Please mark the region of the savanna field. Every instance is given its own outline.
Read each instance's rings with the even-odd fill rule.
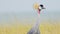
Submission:
[[[28,15],[28,13],[26,14],[27,13],[23,14],[21,14],[19,13],[18,15],[16,14],[11,13],[13,14],[10,13],[10,14],[5,13],[7,14],[0,14],[0,34],[27,34],[28,31],[32,28],[34,24],[37,20],[35,19],[37,19],[35,15],[37,14],[33,15],[33,13]],[[55,14],[51,13],[53,14],[48,14],[50,13],[46,14],[41,14],[40,19],[40,24],[39,28],[40,30],[40,34],[60,34],[60,18],[59,13]]]
[[[33,21],[33,23],[29,24],[31,23],[23,24],[25,23],[24,22],[28,22],[26,19],[25,21],[21,23],[18,22],[20,21],[16,21],[13,23],[8,24],[4,25],[0,25],[0,34],[27,34],[27,32],[31,29],[35,21]],[[52,23],[49,21],[42,21],[42,23],[40,23],[39,30],[40,28],[40,33],[43,34],[60,34],[60,22],[56,21],[54,22],[56,23]]]

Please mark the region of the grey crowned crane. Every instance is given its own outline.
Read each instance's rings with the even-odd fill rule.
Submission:
[[[36,22],[33,26],[28,32],[27,34],[40,34],[39,25],[40,21],[39,23],[40,19],[39,20],[40,16],[40,13],[42,9],[45,9],[43,5],[42,4],[38,5],[39,4],[34,4],[34,8],[38,10],[37,11],[38,17]]]

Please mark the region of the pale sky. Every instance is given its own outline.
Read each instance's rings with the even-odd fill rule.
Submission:
[[[60,17],[59,16],[60,16],[60,12],[59,11],[60,11],[60,4],[59,4],[60,3],[60,0],[0,0],[0,20],[6,20],[6,19],[8,20],[11,19],[11,20],[14,19],[15,16],[17,16],[18,19],[20,18],[20,19],[25,17],[25,18],[32,17],[36,15],[33,9],[33,5],[34,3],[37,2],[44,5],[46,9],[43,12],[44,14],[41,14],[41,20],[42,18],[44,19],[45,18],[46,19],[48,17],[49,19],[53,19],[54,18],[54,20],[58,18],[59,19]],[[16,12],[14,17],[14,13],[9,13],[14,11],[14,12]],[[9,12],[8,14],[4,12]],[[1,16],[1,14],[3,14],[3,16]],[[47,12],[49,12],[47,15]],[[56,12],[58,12],[57,14]],[[55,15],[54,12],[55,12]],[[23,12],[25,12],[23,13]],[[49,14],[49,13],[51,13]],[[10,14],[12,14],[10,15]],[[2,13],[1,13],[2,12]],[[20,12],[20,13],[19,13]],[[21,12],[22,12],[22,13]],[[44,12],[45,12],[45,13]],[[52,12],[53,12],[53,13]],[[4,13],[5,13],[5,14]],[[46,13],[46,14],[45,14]],[[8,15],[9,14],[9,15]],[[32,19],[31,19],[32,20]],[[10,23],[10,22],[9,23]]]
[[[12,11],[17,11],[15,12],[20,11],[20,12],[23,11],[28,11],[33,10],[33,7],[32,7],[35,2],[39,2],[40,4],[44,4],[45,8],[46,6],[46,11],[60,11],[59,8],[60,10],[60,3],[59,5],[60,1],[60,0],[0,0],[0,12],[2,12],[9,11],[7,12]]]

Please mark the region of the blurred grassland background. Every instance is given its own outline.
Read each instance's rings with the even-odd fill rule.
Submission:
[[[19,13],[21,12],[15,13],[14,12],[12,13],[13,12],[9,13],[5,12],[7,13],[0,13],[0,34],[27,34],[27,33],[33,26],[36,21],[37,17],[37,14],[32,12],[29,12],[25,13],[23,12]],[[43,12],[42,14],[41,12],[40,18],[41,22],[40,23],[39,30],[40,28],[40,33],[43,34],[60,34],[60,18],[59,14],[60,14],[59,12],[51,12],[53,13],[49,12]]]

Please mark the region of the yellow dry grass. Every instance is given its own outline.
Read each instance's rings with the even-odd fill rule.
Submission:
[[[0,34],[27,34],[28,30],[29,31],[33,24],[32,25],[30,24],[25,25],[21,24],[19,25],[13,25],[8,27],[6,26],[0,26]],[[39,26],[40,29],[40,33],[43,34],[60,34],[60,24],[54,24],[56,25],[48,23],[46,23],[42,24],[44,23],[40,24],[40,28]]]

